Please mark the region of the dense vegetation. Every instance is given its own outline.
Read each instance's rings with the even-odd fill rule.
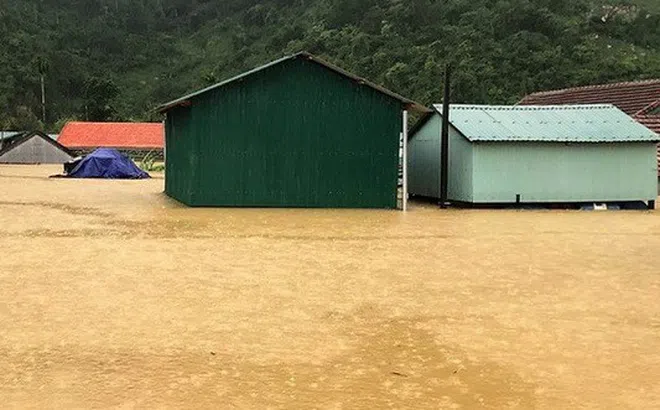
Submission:
[[[628,0],[0,0],[0,128],[58,128],[66,119],[113,120],[157,120],[153,107],[181,94],[290,53],[306,49],[356,73],[427,104],[441,99],[441,78],[445,61],[455,66],[455,101],[481,103],[511,103],[530,91],[590,83],[660,77],[660,1],[638,0],[633,7]],[[47,109],[45,125],[41,120],[41,76],[46,87]]]

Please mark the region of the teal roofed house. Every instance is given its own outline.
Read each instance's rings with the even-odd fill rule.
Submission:
[[[306,53],[299,53],[273,62],[203,90],[180,98],[159,108],[165,114],[166,154],[165,190],[168,195],[190,206],[257,207],[393,208],[397,208],[399,148],[407,110],[427,112],[427,108]]]
[[[448,188],[448,199],[453,202],[475,204],[538,203],[586,203],[644,201],[653,207],[657,194],[657,176],[656,145],[660,137],[612,105],[524,106],[498,106],[452,105],[449,114],[450,128]],[[443,117],[441,106],[435,106],[435,111],[425,116],[411,133],[408,152],[409,172],[409,192],[414,195],[438,198],[440,190],[440,142]]]

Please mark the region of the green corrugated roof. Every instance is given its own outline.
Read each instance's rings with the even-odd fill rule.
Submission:
[[[470,105],[452,105],[449,116],[450,123],[472,142],[486,141],[587,142],[599,143],[606,142],[660,141],[660,136],[642,125],[612,105],[573,105],[551,106],[504,106]],[[434,105],[436,111],[442,115],[442,105]]]

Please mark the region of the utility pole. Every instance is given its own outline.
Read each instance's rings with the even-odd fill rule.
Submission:
[[[49,68],[49,64],[45,57],[38,57],[37,61],[38,69],[40,75],[41,91],[42,118],[44,125],[46,124],[46,106],[45,83],[45,76]]]
[[[42,120],[45,126],[46,122],[46,107],[45,86],[45,76],[42,72],[41,75],[41,94],[42,114]]]

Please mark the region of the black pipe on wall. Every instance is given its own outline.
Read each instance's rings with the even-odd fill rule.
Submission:
[[[440,170],[441,174],[440,183],[440,204],[442,208],[446,207],[448,200],[449,163],[449,127],[450,109],[451,87],[451,68],[450,63],[446,65],[445,73],[444,92],[443,103],[441,143],[441,165]]]

